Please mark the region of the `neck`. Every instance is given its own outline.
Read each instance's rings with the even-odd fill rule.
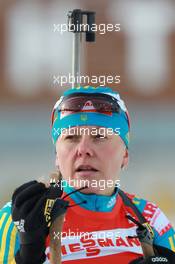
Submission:
[[[118,189],[117,187],[113,190],[114,191],[107,194],[99,194],[89,193],[85,193],[86,189],[81,191],[81,192],[79,191],[70,195],[71,199],[73,199],[76,204],[82,202],[82,201],[86,201],[86,203],[80,205],[82,207],[88,210],[94,211],[105,212],[111,212],[116,202],[116,198],[118,193]],[[76,190],[67,184],[65,188],[64,186],[64,192],[66,192],[68,194],[73,191]]]

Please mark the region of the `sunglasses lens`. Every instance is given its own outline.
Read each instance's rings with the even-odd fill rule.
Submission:
[[[59,111],[72,111],[76,112],[81,110],[83,107],[83,102],[81,98],[75,97],[74,98],[70,98],[66,99],[61,103],[59,107]]]
[[[103,100],[98,99],[93,101],[93,105],[96,110],[100,112],[112,112],[112,104],[110,102],[106,102]]]
[[[68,111],[79,112],[85,110],[87,111],[94,110],[98,112],[117,112],[117,114],[120,110],[120,108],[116,100],[109,100],[109,98],[104,97],[102,98],[98,97],[80,96],[75,97],[75,96],[71,98],[65,98],[60,105],[58,110],[61,111]]]

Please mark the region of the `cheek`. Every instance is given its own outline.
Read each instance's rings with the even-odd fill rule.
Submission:
[[[57,156],[58,155],[59,164],[60,163],[64,162],[67,155],[66,151],[63,149],[59,149]]]
[[[123,151],[120,149],[117,150],[117,148],[113,147],[109,149],[106,149],[105,154],[104,162],[105,161],[106,161],[107,166],[110,172],[113,173],[118,172],[121,168],[121,167],[123,160]]]
[[[115,143],[112,147],[111,144],[108,148],[108,145],[105,149],[105,151],[103,151],[103,155],[106,157],[109,157],[109,159],[115,159],[116,161],[122,159],[123,155],[123,152],[121,148],[115,147]]]
[[[71,169],[72,167],[73,162],[72,153],[67,147],[63,146],[60,144],[58,149],[57,152],[57,162],[60,170],[63,176],[67,175]]]
[[[58,151],[57,156],[59,166],[60,170],[63,169],[67,168],[66,167],[66,163],[68,162],[68,155],[67,157],[66,152],[60,151]]]

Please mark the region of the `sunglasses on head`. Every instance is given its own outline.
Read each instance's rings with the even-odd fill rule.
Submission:
[[[91,94],[79,93],[75,93],[77,94],[72,94],[64,97],[62,101],[54,108],[52,115],[52,125],[54,121],[54,115],[56,110],[60,112],[70,111],[71,112],[88,112],[109,113],[120,113],[121,110],[119,105],[117,99],[109,95],[96,93]]]
[[[59,105],[58,107],[58,111],[73,111],[78,112],[82,110],[87,108],[88,111],[88,107],[91,108],[93,107],[97,112],[117,112],[117,114],[120,110],[120,107],[116,99],[106,94],[92,94],[76,93],[76,96],[75,94],[69,95],[63,98],[63,99]]]

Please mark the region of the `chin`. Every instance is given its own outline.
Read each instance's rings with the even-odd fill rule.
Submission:
[[[88,194],[105,194],[105,190],[101,190],[94,188],[89,188],[91,187],[88,188],[87,186],[87,188],[80,191],[81,193]]]

